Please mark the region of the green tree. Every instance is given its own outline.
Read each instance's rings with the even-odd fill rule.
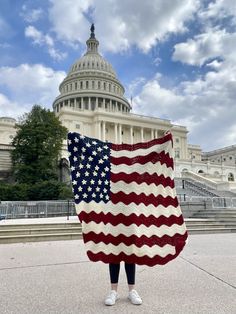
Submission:
[[[19,183],[34,184],[45,181],[57,180],[58,176],[58,161],[63,141],[66,138],[67,130],[61,123],[54,113],[37,105],[35,105],[29,113],[23,116],[17,126],[17,132],[12,143],[14,148],[12,152],[13,173],[15,180]]]

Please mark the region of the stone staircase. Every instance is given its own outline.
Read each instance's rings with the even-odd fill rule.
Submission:
[[[4,220],[0,222],[0,244],[9,243],[17,243],[46,241],[63,240],[73,240],[82,238],[82,231],[80,222],[59,223],[40,223],[35,224],[31,223],[23,224],[4,224]],[[189,234],[216,233],[223,233],[236,232],[236,208],[234,209],[206,209],[200,210],[190,218],[184,218]]]
[[[236,209],[202,209],[197,212],[190,217],[192,218],[186,218],[185,220],[187,228],[190,234],[211,233],[223,233],[236,232]]]
[[[48,241],[59,240],[69,240],[80,239],[82,236],[82,230],[80,222],[74,223],[76,222],[70,223],[46,223],[38,224],[40,223],[34,224],[17,224],[19,225],[7,224],[5,226],[3,221],[0,225],[0,244],[7,243],[30,242]]]

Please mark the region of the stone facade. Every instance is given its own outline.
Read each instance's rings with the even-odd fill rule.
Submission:
[[[233,146],[230,146],[215,150],[208,152],[204,152],[202,155],[202,160],[205,161],[210,161],[211,163],[218,164],[223,164],[236,167],[236,145],[231,145]]]

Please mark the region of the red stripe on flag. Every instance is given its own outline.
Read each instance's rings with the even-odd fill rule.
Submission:
[[[146,142],[139,143],[135,144],[117,144],[111,143],[111,149],[115,150],[116,151],[124,150],[133,151],[139,149],[146,149],[158,144],[163,144],[169,141],[171,141],[173,146],[173,142],[171,132],[163,137],[158,139],[154,139],[150,141]]]
[[[160,162],[161,165],[166,164],[167,167],[171,167],[173,170],[173,158],[172,158],[168,155],[170,154],[163,151],[159,153],[155,152],[152,152],[144,156],[136,156],[132,158],[127,157],[125,156],[119,157],[115,157],[111,155],[110,160],[112,164],[117,165],[124,164],[128,165],[132,165],[138,163],[143,165],[149,162],[151,162],[154,164],[158,162]]]
[[[136,254],[127,255],[123,252],[118,255],[111,254],[107,255],[105,253],[101,252],[97,253],[97,254],[92,252],[88,250],[87,253],[88,256],[91,261],[101,261],[101,260],[105,263],[121,263],[119,262],[124,261],[127,263],[134,263],[140,265],[155,266],[156,264],[163,265],[176,258],[180,253],[183,249],[185,245],[185,241],[180,241],[178,245],[176,247],[176,254],[173,255],[169,254],[166,257],[162,258],[161,256],[157,255],[151,258],[145,255],[145,256],[140,257],[135,255]],[[187,237],[187,232],[186,234],[186,239]]]
[[[153,204],[151,205],[157,206],[162,205],[165,207],[172,205],[172,206],[177,207],[178,205],[178,201],[177,197],[173,198],[171,196],[163,197],[162,195],[154,196],[153,194],[147,195],[143,193],[139,194],[135,194],[134,192],[127,194],[123,193],[125,192],[119,191],[121,192],[115,193],[110,192],[110,200],[115,204],[121,202],[127,205],[133,202],[137,205],[141,203],[145,204],[147,206]]]
[[[174,180],[169,177],[165,178],[163,174],[159,176],[155,173],[154,174],[150,174],[146,172],[142,174],[135,172],[131,174],[123,173],[125,172],[122,172],[118,173],[110,173],[110,180],[115,183],[119,181],[123,181],[126,183],[136,182],[138,184],[144,183],[144,182],[148,185],[152,184],[153,183],[157,185],[155,186],[162,185],[164,186],[162,187],[169,187],[173,188],[175,187]]]
[[[83,212],[81,217],[82,219],[85,223],[89,223],[91,221],[95,222],[98,224],[102,222],[105,224],[111,223],[114,227],[115,226],[122,224],[126,226],[130,226],[130,225],[134,224],[138,226],[143,225],[147,227],[153,226],[160,227],[163,225],[170,227],[174,224],[181,225],[184,223],[183,217],[182,215],[178,217],[174,215],[167,217],[166,218],[163,214],[159,217],[154,217],[156,216],[151,215],[147,217],[143,214],[139,215],[139,216],[133,213],[128,216],[125,215],[121,213],[117,214],[119,215],[114,215],[110,213],[105,214],[102,212],[98,214],[93,211],[89,213]]]
[[[158,246],[163,247],[168,244],[171,245],[176,246],[182,245],[186,240],[188,236],[187,230],[183,235],[177,233],[172,236],[166,235],[166,234],[161,237],[154,235],[150,237],[143,235],[139,237],[133,234],[134,235],[128,236],[128,237],[122,234],[117,235],[119,236],[114,236],[110,234],[106,235],[104,233],[100,233],[98,234],[94,232],[90,232],[86,234],[82,235],[85,243],[92,241],[97,244],[102,242],[105,244],[110,244],[110,243],[116,246],[117,246],[121,243],[123,243],[127,246],[129,246],[133,244],[140,248],[144,245],[146,245],[150,247],[154,246]]]

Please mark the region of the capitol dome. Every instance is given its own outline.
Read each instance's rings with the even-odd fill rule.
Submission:
[[[87,41],[87,52],[72,65],[66,77],[60,85],[59,87],[60,95],[55,100],[53,104],[53,108],[55,112],[59,112],[64,107],[73,107],[79,110],[96,110],[100,108],[109,111],[130,112],[131,107],[124,95],[125,91],[124,88],[118,79],[116,74],[111,64],[100,55],[98,51],[99,41],[95,38],[94,27],[92,24],[90,37]]]
[[[106,60],[99,54],[97,52],[95,53],[87,52],[84,56],[77,60],[72,66],[68,75],[72,75],[80,71],[95,71],[104,72],[104,74],[108,74],[112,76],[110,77],[116,78],[116,74],[111,64]]]

